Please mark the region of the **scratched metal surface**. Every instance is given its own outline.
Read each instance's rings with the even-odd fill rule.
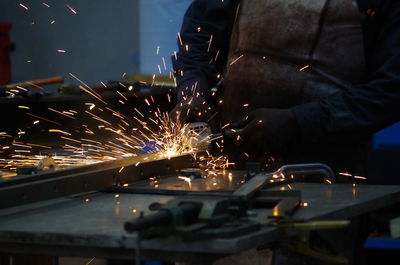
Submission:
[[[140,211],[148,212],[148,206],[153,202],[164,202],[172,198],[171,196],[132,194],[95,193],[95,194],[78,196],[55,200],[39,204],[0,211],[0,251],[9,251],[32,252],[52,254],[65,254],[77,256],[94,256],[106,258],[130,258],[135,257],[133,251],[137,245],[136,235],[127,234],[123,229],[123,224],[126,220],[136,217]],[[354,187],[350,184],[337,184],[293,183],[279,188],[282,189],[301,189],[303,201],[308,203],[308,207],[302,207],[296,211],[295,216],[307,220],[333,218],[348,218],[389,205],[400,202],[400,186],[376,186],[358,185]],[[277,235],[274,228],[265,227],[260,231],[237,238],[208,240],[188,243],[176,238],[166,238],[141,241],[142,254],[146,257],[156,258],[160,260],[194,260],[204,259],[206,255],[225,255],[235,253],[271,242],[276,239]],[[264,222],[270,210],[257,210],[258,215],[254,218]],[[179,183],[183,181],[175,178],[171,183]]]
[[[221,190],[226,191],[233,191],[235,190],[246,181],[246,171],[226,170],[208,170],[206,171],[201,171],[201,175],[197,178],[191,178],[186,175],[179,172],[163,177],[155,177],[142,181],[134,183],[133,187],[137,188],[156,189],[170,190],[191,191],[217,191]]]

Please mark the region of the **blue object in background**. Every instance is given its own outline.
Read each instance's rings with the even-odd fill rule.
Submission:
[[[377,249],[396,250],[400,250],[400,239],[384,238],[368,238],[365,243],[363,248]]]
[[[155,153],[158,149],[158,144],[157,146],[156,142],[146,142],[142,147],[141,151],[140,149],[140,154],[148,154]]]
[[[140,54],[140,63],[139,72],[142,74],[155,75],[169,75],[170,71],[172,71],[171,58],[174,52],[178,50],[177,40],[184,14],[186,10],[193,0],[139,0],[138,2],[139,29],[138,35]]]
[[[373,149],[386,150],[400,150],[400,122],[399,122],[380,131],[373,135]]]

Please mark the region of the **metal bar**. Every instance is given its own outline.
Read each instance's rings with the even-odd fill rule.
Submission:
[[[275,174],[279,174],[281,173],[285,175],[312,175],[323,176],[324,180],[328,180],[329,182],[334,183],[335,181],[335,175],[333,171],[330,167],[325,164],[319,163],[310,163],[308,164],[291,164],[282,166]]]
[[[265,183],[271,179],[273,174],[257,174],[256,176],[252,177],[249,181],[238,188],[233,194],[237,196],[243,196],[247,198],[248,198],[252,197],[255,193],[263,187]]]
[[[279,201],[277,205],[272,209],[271,213],[268,217],[271,219],[287,219],[291,218],[293,213],[298,206],[300,205],[301,199],[301,191],[297,190],[286,190],[284,191],[266,191],[264,192],[264,196],[279,196]]]
[[[272,179],[273,175],[284,175],[285,179],[277,183],[284,184],[292,179],[296,179],[297,176],[304,175],[322,175],[324,178],[324,180],[329,180],[330,183],[334,183],[335,181],[334,173],[330,167],[324,164],[313,163],[311,164],[299,164],[285,165],[280,168],[276,171],[272,173],[264,174],[258,174],[250,179],[247,183],[238,188],[233,194],[236,196],[242,196],[246,198],[251,198]]]
[[[209,196],[215,196],[214,192],[215,193],[219,194],[219,192],[225,192],[223,191],[199,191],[179,190],[157,189],[153,188],[149,188],[127,187],[123,187],[115,186],[117,187],[112,187],[104,191],[105,192],[116,193],[123,193],[144,194],[163,195],[172,196],[191,195],[202,196],[200,195]],[[223,194],[226,195],[232,193],[229,191],[225,191],[227,192]]]
[[[2,187],[41,180],[58,177],[71,175],[90,171],[103,170],[107,168],[116,167],[120,167],[140,163],[147,161],[161,160],[160,159],[158,154],[150,154],[148,155],[144,155],[114,160],[107,161],[83,166],[73,167],[65,169],[55,170],[56,171],[50,170],[41,172],[37,174],[31,175],[21,175],[8,179],[4,179],[0,181],[0,188]]]
[[[172,173],[179,169],[193,166],[194,160],[191,155],[183,155],[169,159],[147,160],[143,161],[143,158],[148,156],[142,156],[141,164],[133,163],[139,159],[126,159],[115,161],[108,163],[100,163],[96,165],[88,167],[82,167],[79,169],[66,170],[62,172],[49,172],[37,177],[33,176],[25,181],[11,182],[0,187],[0,209],[50,199],[66,196],[79,193],[102,190],[121,184],[145,179],[149,177]],[[122,165],[125,168],[121,171]]]

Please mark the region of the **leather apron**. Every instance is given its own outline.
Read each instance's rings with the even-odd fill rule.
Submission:
[[[256,108],[290,108],[297,105],[317,100],[321,97],[328,94],[330,89],[344,89],[350,85],[362,82],[365,77],[365,60],[361,22],[356,0],[242,0],[239,5],[232,31],[223,91],[222,122],[224,124],[236,121]],[[351,171],[362,166],[364,143],[333,143],[297,144],[292,147],[281,163],[325,162],[338,171]],[[358,156],[353,162],[353,156]]]

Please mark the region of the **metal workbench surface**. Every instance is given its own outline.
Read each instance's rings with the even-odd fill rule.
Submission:
[[[52,200],[39,203],[0,210],[0,252],[49,254],[50,255],[129,259],[135,256],[134,251],[138,242],[136,235],[126,233],[123,228],[124,222],[137,216],[142,211],[149,213],[148,206],[153,202],[164,202],[172,198],[172,196],[120,193],[95,193]],[[339,184],[294,183],[273,189],[297,189],[302,191],[302,201],[307,202],[307,206],[296,210],[294,217],[310,220],[337,219],[345,219],[395,204],[400,202],[400,186],[386,186]],[[144,259],[171,261],[210,260],[270,243],[277,239],[277,232],[275,228],[265,226],[261,230],[241,237],[226,239],[212,239],[193,242],[185,242],[177,238],[167,238],[147,240],[142,240],[140,244],[141,254]],[[269,210],[257,210],[258,215],[254,218],[260,220],[266,220]]]

